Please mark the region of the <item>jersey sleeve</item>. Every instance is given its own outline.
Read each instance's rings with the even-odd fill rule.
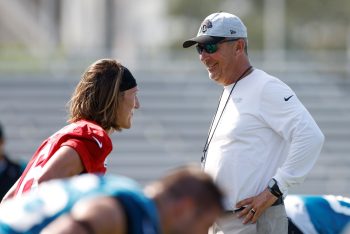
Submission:
[[[290,147],[287,158],[281,167],[277,171],[274,177],[278,182],[278,184],[283,194],[287,194],[288,187],[301,183],[312,168],[316,160],[320,153],[324,140],[324,136],[314,120],[310,114],[299,100],[294,92],[285,84],[274,80],[266,83],[262,92],[262,96],[260,108],[261,117],[267,124],[269,126],[286,141],[290,142]]]
[[[64,146],[68,146],[74,149],[78,153],[81,160],[85,168],[86,172],[91,173],[105,173],[106,169],[104,165],[105,158],[106,158],[108,154],[107,154],[103,151],[104,150],[99,148],[95,141],[89,139],[81,138],[70,138],[61,145]]]

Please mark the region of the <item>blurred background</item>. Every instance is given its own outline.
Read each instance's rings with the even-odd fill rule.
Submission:
[[[252,64],[278,77],[292,87],[313,116],[326,136],[326,141],[319,159],[305,183],[292,189],[289,193],[350,195],[350,6],[350,1],[344,0],[190,0],[127,0],[0,0],[0,121],[5,128],[6,150],[12,159],[26,163],[44,139],[66,124],[67,114],[66,104],[86,67],[98,59],[108,57],[116,58],[132,70],[138,82],[141,108],[135,112],[133,128],[113,135],[114,150],[109,158],[108,173],[118,173],[130,176],[143,184],[161,176],[166,170],[188,162],[199,163],[207,132],[220,95],[221,88],[210,80],[194,49],[182,49],[182,41],[195,36],[202,20],[211,13],[222,10],[235,14],[244,21],[248,29],[249,45],[248,49]]]

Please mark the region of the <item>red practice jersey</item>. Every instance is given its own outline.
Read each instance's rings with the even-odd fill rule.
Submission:
[[[94,173],[105,174],[106,170],[105,162],[106,158],[112,150],[112,143],[110,138],[105,130],[95,123],[87,120],[82,120],[69,124],[54,134],[44,141],[34,154],[20,178],[16,188],[15,195],[16,196],[28,191],[37,186],[38,182],[37,181],[41,174],[44,166],[61,146],[68,146],[74,149],[79,155],[85,169],[85,173]]]

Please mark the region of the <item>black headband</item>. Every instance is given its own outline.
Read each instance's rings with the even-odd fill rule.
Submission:
[[[131,73],[126,67],[122,66],[123,68],[123,74],[119,89],[121,92],[124,91],[131,89],[137,86],[136,80],[135,79]]]

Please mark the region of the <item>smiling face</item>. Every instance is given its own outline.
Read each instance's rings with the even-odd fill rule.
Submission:
[[[133,88],[120,93],[119,96],[118,100],[117,119],[117,125],[121,128],[128,129],[131,127],[133,114],[134,109],[138,109],[140,106],[137,96],[138,87]]]
[[[205,66],[209,74],[210,79],[211,79],[218,83],[222,85],[228,85],[234,82],[233,78],[235,78],[237,71],[240,65],[240,59],[244,52],[244,43],[242,48],[241,44],[243,40],[236,41],[226,41],[228,42],[218,44],[218,50],[214,53],[210,54],[204,51],[199,57],[201,61]]]

